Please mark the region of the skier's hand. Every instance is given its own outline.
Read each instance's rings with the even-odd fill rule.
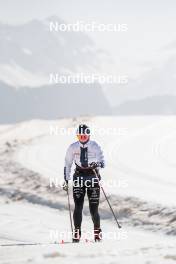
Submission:
[[[98,163],[97,162],[93,162],[89,164],[90,168],[95,169],[98,167]]]
[[[64,191],[66,191],[67,193],[68,189],[68,180],[65,180],[65,181],[62,187]]]
[[[90,162],[90,166],[89,164],[90,168],[95,169],[99,167],[102,168],[103,167],[102,162],[92,162],[91,164]]]

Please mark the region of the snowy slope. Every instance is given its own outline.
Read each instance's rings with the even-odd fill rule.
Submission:
[[[90,119],[88,122],[92,127],[102,127],[111,128],[115,127],[118,135],[103,135],[93,136],[103,147],[107,163],[107,167],[102,173],[105,184],[111,193],[117,194],[130,195],[149,201],[155,202],[169,206],[176,205],[176,196],[175,192],[176,184],[176,164],[174,160],[176,152],[174,145],[176,141],[175,129],[176,117],[145,117],[141,117],[107,118],[103,117]],[[66,149],[70,143],[76,139],[74,135],[50,135],[50,126],[57,127],[64,127],[67,121],[55,122],[50,122],[46,128],[45,135],[39,140],[35,140],[29,145],[22,147],[15,156],[16,160],[28,168],[38,172],[48,178],[53,177],[63,178],[63,166]],[[108,180],[115,180],[119,188],[109,187]],[[67,127],[73,127],[72,121],[68,119]]]
[[[175,263],[175,244],[174,227],[175,209],[171,210],[171,205],[175,206],[174,194],[175,180],[175,170],[173,157],[175,149],[173,148],[175,140],[174,132],[175,126],[175,117],[120,117],[116,118],[102,117],[87,118],[78,119],[67,119],[52,121],[43,121],[37,120],[10,126],[0,127],[0,201],[1,205],[0,210],[1,215],[0,232],[0,263],[70,263],[109,263],[146,263]],[[99,244],[95,244],[83,242],[78,245],[68,244],[47,244],[55,242],[61,242],[61,238],[51,238],[51,231],[64,232],[69,232],[70,228],[66,197],[62,190],[49,190],[47,186],[51,177],[56,177],[61,181],[63,177],[63,164],[66,148],[75,138],[74,134],[62,136],[56,135],[51,135],[51,126],[61,128],[74,128],[81,120],[93,127],[116,127],[119,136],[105,135],[99,136],[95,135],[91,137],[97,140],[103,147],[108,165],[102,173],[102,179],[117,179],[119,184],[126,182],[128,186],[108,187],[104,181],[107,192],[115,195],[112,197],[113,207],[117,204],[118,214],[123,225],[122,229],[118,230],[112,218],[106,203],[101,201],[102,228],[105,236],[110,232],[117,233],[119,239],[108,239]],[[86,231],[92,232],[92,223],[85,207],[83,222],[83,233],[87,236]],[[173,229],[170,237],[163,234],[171,225]],[[18,246],[19,243],[42,243],[42,245],[34,245]],[[141,218],[140,229],[134,227]],[[133,209],[133,219],[129,214]],[[129,227],[131,220],[135,224]],[[164,175],[168,171],[170,175]],[[84,206],[87,207],[87,199]],[[126,217],[122,218],[126,211]],[[157,201],[160,205],[156,205]]]
[[[35,19],[23,24],[17,25],[12,25],[0,23],[0,36],[1,40],[0,45],[0,80],[7,84],[17,88],[25,86],[28,87],[36,87],[48,84],[49,82],[49,77],[50,73],[66,74],[78,72],[85,68],[85,71],[92,71],[96,69],[101,60],[105,58],[97,49],[91,38],[87,35],[80,32],[74,33],[75,32],[50,31],[50,21],[56,21],[59,23],[66,23],[57,17],[51,17],[42,21]]]
[[[126,229],[127,235],[127,239],[121,239],[116,241],[112,240],[105,241],[99,244],[86,243],[82,243],[78,245],[68,244],[46,245],[51,242],[50,233],[51,230],[65,230],[69,225],[67,212],[63,212],[60,214],[55,210],[27,204],[19,202],[14,204],[1,206],[1,222],[0,226],[1,230],[0,239],[2,245],[14,244],[14,246],[9,246],[0,247],[0,263],[26,263],[30,262],[35,263],[62,263],[93,263],[120,263],[174,263],[175,254],[174,253],[175,248],[174,245],[175,242],[173,238],[165,237],[140,231],[135,231],[131,229]],[[114,232],[114,224],[103,221],[104,232],[109,231]],[[22,243],[34,243],[36,242],[40,242],[44,245],[22,246],[15,246],[15,244]],[[88,226],[90,227],[90,219],[84,218],[84,228]],[[7,220],[7,214],[8,216],[8,223]]]

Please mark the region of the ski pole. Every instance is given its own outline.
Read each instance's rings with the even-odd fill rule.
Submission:
[[[113,209],[111,205],[107,196],[103,187],[100,183],[96,170],[95,169],[93,170],[95,175],[98,180],[98,182],[104,195],[107,202],[112,213],[117,224],[118,228],[122,228],[122,227],[119,223]]]
[[[70,219],[71,231],[73,235],[73,226],[71,212],[70,200],[69,191],[69,186],[68,184],[67,193],[68,202],[69,214]]]

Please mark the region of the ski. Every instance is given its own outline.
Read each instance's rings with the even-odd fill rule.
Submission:
[[[13,247],[18,246],[30,246],[45,245],[54,245],[59,243],[13,243],[11,244],[0,244],[0,247],[12,247],[15,246]]]
[[[76,243],[72,241],[64,241],[53,243],[20,243],[4,244],[0,244],[0,247],[11,247],[15,246],[13,247],[18,246],[38,246],[42,245],[40,246],[49,245],[56,245],[71,244],[76,244],[91,243],[97,243],[93,240],[81,240],[80,242]]]

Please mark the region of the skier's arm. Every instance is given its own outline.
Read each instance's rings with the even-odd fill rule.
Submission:
[[[104,168],[105,166],[105,162],[103,152],[101,148],[97,143],[96,145],[96,152],[97,156],[96,154],[97,158],[97,163],[98,163],[100,168]]]
[[[67,151],[66,153],[65,160],[64,175],[65,182],[66,181],[70,180],[71,167],[72,167],[73,160],[74,156],[73,158],[73,153],[72,146],[70,146]]]

